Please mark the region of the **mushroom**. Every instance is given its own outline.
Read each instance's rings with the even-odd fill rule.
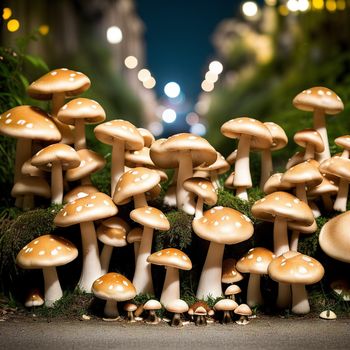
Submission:
[[[39,289],[36,288],[31,290],[30,291],[27,296],[25,302],[25,307],[29,308],[33,308],[37,306],[41,306],[45,303],[44,298],[42,294]]]
[[[235,301],[236,301],[235,296],[237,294],[241,293],[241,289],[238,285],[232,284],[227,287],[224,294],[225,294],[225,296]]]
[[[151,324],[157,324],[160,322],[160,318],[157,316],[156,311],[162,309],[162,306],[160,302],[156,300],[152,299],[150,299],[143,305],[143,309],[147,311],[148,311],[149,314],[147,320],[146,318],[146,323]]]
[[[265,248],[260,247],[256,247],[251,249],[237,262],[236,267],[240,272],[245,273],[250,273],[247,291],[247,304],[251,307],[263,304],[263,299],[261,294],[260,283],[260,275],[267,274],[268,266],[272,260],[275,256],[272,252]]]
[[[313,129],[303,129],[305,130],[298,131],[294,136],[294,142],[298,145],[304,148],[305,148],[304,156],[304,160],[313,159],[315,158],[315,153],[322,153],[324,150],[324,145],[323,140],[319,132]]]
[[[144,147],[140,150],[130,150],[125,152],[125,164],[126,166],[131,168],[140,167],[145,167],[154,169],[156,167],[155,165],[150,157],[150,148],[146,147]]]
[[[32,157],[31,164],[37,167],[46,171],[51,171],[51,183],[52,203],[57,204],[62,204],[63,198],[63,177],[62,172],[64,170],[77,167],[80,163],[80,159],[76,151],[71,147],[65,144],[58,143],[60,144],[53,144],[46,147],[38,152]]]
[[[208,251],[207,256],[202,271],[197,291],[197,298],[202,299],[210,296],[214,298],[222,296],[221,275],[222,277],[222,263],[225,244],[236,244],[248,239],[253,235],[254,229],[250,219],[236,210],[218,206],[206,211],[200,219],[193,220],[192,226],[195,233],[200,237],[211,242]]]
[[[64,238],[52,235],[44,235],[36,238],[22,248],[18,254],[16,260],[17,265],[24,269],[42,269],[44,278],[45,300],[45,306],[49,307],[53,307],[54,303],[60,299],[63,295],[57,274],[56,267],[67,264],[73,260],[78,256],[78,251],[72,243]]]
[[[343,103],[338,95],[333,91],[324,87],[313,87],[303,91],[296,96],[293,100],[293,105],[300,110],[313,112],[313,127],[322,137],[325,149],[322,153],[318,153],[317,161],[321,162],[330,157],[327,129],[326,130],[325,114],[334,115],[340,113],[344,108]]]
[[[142,238],[142,234],[143,230],[141,227],[138,227],[131,229],[127,235],[127,242],[130,244],[134,243],[134,249],[135,267],[136,265],[137,257],[139,252],[140,244]]]
[[[173,248],[167,248],[152,254],[147,258],[147,262],[157,265],[166,266],[166,274],[160,301],[164,306],[173,301],[180,298],[180,286],[179,269],[184,270],[188,270],[192,269],[192,265],[191,261],[187,255],[181,251],[177,249]]]
[[[236,321],[237,324],[242,325],[246,325],[249,323],[248,316],[252,316],[252,312],[250,308],[247,304],[240,304],[234,311],[235,314],[240,315],[240,319]]]
[[[164,231],[169,230],[170,226],[169,221],[161,211],[152,207],[141,207],[131,211],[130,218],[134,221],[144,226],[139,251],[137,258],[133,280],[133,284],[134,284],[138,294],[143,293],[153,293],[153,285],[151,271],[151,266],[147,261],[148,256],[151,254],[153,235],[154,230],[162,230]]]
[[[82,198],[94,193],[99,192],[97,188],[91,185],[81,185],[68,192],[63,198],[63,202],[65,203],[74,201],[80,198]]]
[[[181,320],[181,314],[186,312],[190,309],[189,308],[188,304],[184,301],[180,299],[175,299],[167,304],[165,308],[169,312],[170,312],[174,314],[170,325],[176,327],[182,327],[183,325],[182,321]]]
[[[62,123],[70,125],[74,125],[74,147],[77,151],[87,148],[86,142],[85,129],[85,124],[96,124],[102,122],[106,119],[106,115],[104,110],[99,103],[93,100],[85,98],[77,98],[70,101],[60,108],[57,114],[57,119]]]
[[[348,159],[350,158],[350,152],[349,154],[350,148],[350,135],[346,135],[338,137],[334,140],[334,142],[335,144],[340,147],[343,148],[343,151],[340,157]]]
[[[322,278],[324,274],[324,267],[315,259],[306,255],[297,252],[289,251],[273,259],[268,268],[269,275],[274,281],[287,284],[291,284],[292,292],[292,312],[298,314],[306,314],[310,312],[310,308],[308,300],[308,296],[305,287],[306,284],[311,284],[319,282]]]
[[[112,255],[113,247],[122,247],[127,245],[126,235],[130,228],[126,222],[120,218],[116,217],[112,217],[103,221],[97,229],[97,237],[104,245],[104,246],[100,255],[101,269],[101,274],[105,274],[108,272],[110,260]]]
[[[140,133],[143,138],[144,142],[144,146],[148,148],[150,148],[153,143],[154,141],[155,143],[155,138],[151,132],[147,129],[143,128],[137,128],[138,132]]]
[[[134,315],[134,313],[137,309],[137,305],[133,303],[129,302],[128,302],[124,305],[123,310],[127,312],[127,321],[132,323],[136,322]]]
[[[342,300],[346,301],[350,301],[350,281],[343,279],[339,280],[335,280],[330,283],[330,287],[334,293],[338,295]]]
[[[223,324],[227,324],[232,322],[232,318],[231,317],[230,312],[235,310],[235,307],[236,309],[238,305],[234,300],[230,299],[220,299],[214,306],[214,310],[217,311],[221,311],[223,312],[223,316],[221,321]]]
[[[124,172],[125,150],[141,150],[144,145],[143,138],[134,125],[127,121],[119,119],[113,120],[101,124],[94,128],[94,132],[97,139],[101,142],[112,146],[112,151],[111,162],[112,166],[111,171],[111,195],[113,196],[118,180]]]
[[[223,260],[222,267],[222,275],[221,282],[226,284],[230,284],[238,282],[242,280],[243,280],[243,276],[237,271],[236,266],[236,260],[231,258],[230,258]]]
[[[293,188],[292,184],[282,180],[284,174],[282,173],[276,173],[270,176],[270,177],[265,183],[263,190],[264,193],[268,194],[279,191],[287,191],[292,189]]]
[[[320,313],[319,316],[322,319],[330,320],[334,320],[338,317],[337,316],[333,311],[328,309],[329,310],[325,310]]]
[[[228,156],[227,156],[226,160],[231,166],[234,165],[235,162],[237,157],[237,149],[235,150]]]
[[[80,226],[82,241],[82,250],[83,256],[82,271],[78,285],[81,290],[90,293],[93,282],[99,277],[101,276],[101,266],[99,258],[98,246],[94,224],[93,222],[96,220],[107,218],[117,214],[118,210],[109,196],[101,192],[97,192],[68,203],[59,211],[54,220],[55,225],[63,227],[79,224]]]
[[[231,172],[229,176],[226,179],[224,183],[224,187],[230,189],[235,189],[234,185],[233,185],[235,173],[234,171],[232,172]]]
[[[93,282],[92,289],[93,294],[97,297],[101,299],[106,300],[106,304],[104,310],[104,315],[110,318],[115,318],[119,317],[119,312],[117,306],[117,302],[125,301],[132,299],[136,296],[136,291],[132,283],[124,276],[118,273],[111,272],[104,275],[100,277]]]
[[[298,164],[303,162],[305,157],[305,152],[301,152],[297,151],[291,158],[289,158],[285,168],[287,170],[293,166],[297,165]]]
[[[311,234],[317,231],[317,225],[315,219],[313,223],[314,224],[307,226],[298,224],[293,222],[289,222],[288,224],[288,228],[292,230],[292,234],[290,238],[290,250],[293,251],[298,251],[298,247],[299,237],[300,233],[307,234]]]
[[[231,138],[238,138],[239,140],[237,151],[237,155],[235,163],[235,175],[233,184],[237,190],[236,195],[241,199],[248,200],[246,189],[252,187],[252,182],[249,163],[249,154],[251,148],[262,149],[270,147],[273,141],[272,136],[268,128],[261,122],[255,119],[244,117],[232,119],[221,126],[221,133],[225,136]]]
[[[207,323],[207,316],[213,316],[214,314],[214,310],[213,310],[209,307],[207,303],[201,300],[202,301],[198,301],[191,305],[188,311],[188,313],[191,317],[195,319],[195,325],[198,326],[206,325]]]

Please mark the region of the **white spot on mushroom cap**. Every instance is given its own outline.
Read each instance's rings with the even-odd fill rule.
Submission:
[[[30,123],[26,124],[26,127],[29,128],[33,128],[33,123]]]
[[[262,262],[262,260],[263,260],[261,256],[258,256],[256,260],[258,262]]]
[[[10,124],[12,121],[12,119],[7,119],[5,122],[5,124]]]
[[[298,269],[299,273],[304,274],[306,274],[308,271],[305,267],[301,266],[300,265]]]
[[[60,109],[64,110],[68,108],[68,105],[66,104]]]
[[[84,102],[81,101],[77,101],[77,104],[80,105]]]
[[[323,90],[319,90],[317,91],[318,95],[323,96],[324,95],[324,91]]]
[[[54,256],[58,254],[58,250],[57,249],[53,249],[51,252],[51,256],[52,255]]]
[[[76,209],[77,212],[79,212],[84,208],[82,206],[78,206]]]
[[[52,71],[50,74],[53,76],[57,75],[57,71]]]
[[[45,250],[40,250],[42,251],[39,251],[38,255],[40,256],[45,255]]]

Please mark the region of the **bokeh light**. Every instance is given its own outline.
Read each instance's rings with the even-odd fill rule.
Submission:
[[[176,110],[170,109],[172,108],[168,108],[163,111],[162,116],[163,121],[167,123],[173,123],[176,119],[177,115],[175,111]]]
[[[218,75],[223,71],[223,66],[221,62],[217,61],[212,61],[209,65],[209,71],[210,71]]]
[[[133,69],[137,67],[138,63],[138,59],[134,56],[130,55],[131,56],[126,57],[124,61],[125,66],[129,69]]]
[[[16,19],[12,19],[7,23],[7,27],[8,31],[12,32],[16,32],[20,27],[20,24],[18,20]]]
[[[214,88],[214,83],[210,82],[206,80],[204,80],[201,85],[202,90],[206,92],[211,92]]]
[[[256,3],[252,1],[248,1],[242,4],[242,11],[245,16],[250,17],[255,17],[258,13],[258,7]]]
[[[191,113],[188,113],[186,117],[186,121],[188,125],[193,125],[198,123],[199,122],[199,118],[198,114],[194,112],[189,112]]]
[[[205,75],[205,80],[209,81],[210,82],[215,83],[218,79],[218,74],[217,74],[212,71],[208,71]]]
[[[190,127],[190,132],[194,134],[196,134],[200,136],[204,136],[206,133],[206,129],[205,125],[201,124],[202,123],[198,123],[193,125]]]
[[[180,85],[175,82],[170,82],[166,84],[164,88],[164,92],[168,97],[172,98],[176,98],[180,94],[181,90]]]
[[[4,8],[3,11],[2,18],[5,20],[9,19],[12,15],[12,10],[9,8]]]
[[[40,25],[38,29],[39,33],[44,36],[46,36],[49,32],[49,26],[45,24],[41,25]]]
[[[308,0],[299,0],[299,11],[303,12],[307,11],[310,7],[310,1]]]
[[[141,69],[138,73],[138,79],[142,82],[146,81],[147,79],[151,77],[151,74],[149,70],[147,69]]]
[[[148,130],[156,137],[162,134],[164,129],[162,124],[159,122],[152,122],[148,124]]]
[[[120,28],[116,26],[112,26],[108,28],[106,33],[108,42],[112,44],[117,44],[121,42],[123,37],[122,32]]]
[[[152,89],[156,85],[156,81],[151,75],[150,77],[143,81],[143,86],[148,89]]]
[[[289,11],[293,12],[297,12],[299,9],[299,4],[298,0],[288,0],[286,5]]]

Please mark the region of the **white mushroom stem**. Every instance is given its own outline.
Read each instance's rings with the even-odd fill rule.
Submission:
[[[55,204],[62,204],[63,198],[63,182],[62,167],[61,163],[57,161],[52,163],[51,172],[51,193],[52,195],[51,202]]]
[[[151,252],[153,236],[153,228],[149,227],[144,227],[138,255],[137,258],[133,280],[133,284],[136,290],[137,294],[144,293],[148,293],[153,294],[154,292],[151,271],[151,264],[146,261]]]
[[[305,161],[310,159],[314,159],[315,157],[315,146],[313,144],[309,143],[306,146],[304,156],[304,158],[303,158]]]
[[[107,300],[105,306],[104,311],[104,315],[111,318],[115,318],[119,316],[119,312],[117,306],[117,302],[114,300]]]
[[[195,219],[198,219],[202,217],[203,215],[203,206],[204,202],[202,197],[198,196],[197,199],[196,207],[195,212]]]
[[[100,255],[101,271],[101,275],[108,273],[109,265],[113,250],[113,246],[112,246],[105,244]]]
[[[102,275],[97,241],[95,229],[93,222],[81,222],[80,225],[82,241],[82,253],[83,257],[82,270],[78,286],[82,291],[86,292],[91,293],[91,288],[94,281]]]
[[[262,191],[266,182],[273,172],[273,168],[272,157],[270,148],[268,148],[261,151],[261,173],[260,184],[260,188]]]
[[[160,302],[165,306],[170,302],[180,298],[180,290],[179,271],[177,268],[171,267],[166,267],[166,274],[162,292],[160,299]]]
[[[290,250],[293,251],[298,251],[298,244],[300,233],[298,230],[293,230],[292,233],[290,240]]]
[[[138,208],[145,207],[149,206],[148,205],[145,194],[143,193],[136,195],[132,198],[134,198],[134,205],[135,209]]]
[[[341,155],[341,158],[349,159],[350,157],[350,152],[349,152],[350,150],[346,149],[344,149]]]
[[[86,144],[85,127],[84,119],[77,119],[75,120],[74,139],[74,147],[77,151],[82,149],[86,149],[87,148]]]
[[[111,196],[113,197],[116,185],[120,177],[124,172],[125,156],[125,143],[122,141],[118,139],[114,139],[113,142],[112,148],[111,165],[112,165],[111,170]]]
[[[273,240],[274,242],[274,252],[276,256],[278,256],[288,251],[289,251],[289,247],[287,231],[287,221],[284,219],[277,216],[275,219],[274,226]]]
[[[222,270],[222,263],[225,245],[211,241],[208,251],[206,259],[202,270],[196,295],[198,299],[204,299],[210,296],[213,298],[221,297],[223,295],[222,290],[221,282]]]
[[[346,180],[340,179],[339,183],[338,192],[336,199],[334,203],[333,209],[337,211],[345,212],[346,210],[347,200],[348,196],[349,184]]]
[[[310,307],[308,299],[308,295],[305,288],[305,285],[301,284],[293,284],[291,285],[292,291],[292,312],[296,314],[306,314],[310,312]]]
[[[249,279],[247,290],[247,304],[251,307],[253,307],[257,305],[262,305],[263,303],[263,299],[261,294],[260,285],[260,275],[258,274],[251,273]]]
[[[176,183],[170,185],[167,190],[163,200],[165,205],[172,207],[176,207],[177,206],[176,195]]]
[[[45,306],[49,307],[53,307],[53,304],[63,296],[63,294],[58,277],[56,269],[56,267],[46,267],[44,268],[43,269],[44,283],[45,293]]]
[[[59,110],[65,103],[65,93],[63,92],[59,93],[57,93],[53,94],[52,99],[51,110],[51,114],[53,117],[57,117],[57,114]]]
[[[324,110],[320,109],[315,109],[313,117],[314,127],[315,130],[319,132],[323,141],[324,145],[324,151],[320,153],[317,153],[317,159],[320,163],[325,160],[330,158],[330,152],[329,147],[328,136],[326,127],[325,116]]]
[[[177,182],[177,191],[176,196],[178,209],[182,210],[190,215],[194,215],[195,211],[195,207],[193,195],[191,193],[184,189],[183,184],[184,181],[193,176],[193,168],[192,159],[190,151],[180,151],[178,155],[179,162],[179,166]]]
[[[217,190],[221,187],[218,174],[217,171],[211,171],[210,174],[210,179],[213,186],[215,190]]]
[[[242,200],[248,201],[248,197],[247,188],[245,187],[239,187],[237,188],[236,189],[236,197],[240,198]]]
[[[296,197],[298,198],[307,204],[308,204],[307,195],[306,197],[305,183],[301,183],[296,185]]]
[[[321,216],[321,214],[320,210],[314,201],[309,201],[308,204],[310,207],[314,216],[314,218],[316,218],[320,216]],[[331,210],[333,204],[331,202]]]
[[[134,251],[135,265],[136,267],[137,258],[139,253],[140,243],[140,242],[135,241],[134,244]]]

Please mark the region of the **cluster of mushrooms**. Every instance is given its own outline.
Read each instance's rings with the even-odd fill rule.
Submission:
[[[302,130],[295,134],[294,141],[304,149],[289,159],[285,173],[274,173],[271,152],[285,146],[289,140],[280,125],[245,117],[231,119],[221,126],[223,136],[239,140],[237,149],[225,158],[202,137],[189,133],[183,133],[156,140],[148,130],[136,127],[128,121],[119,119],[106,121],[105,111],[98,102],[85,98],[73,98],[90,88],[90,78],[79,72],[63,68],[53,70],[32,83],[28,89],[28,94],[35,99],[52,101],[50,114],[34,106],[18,106],[0,115],[0,133],[18,139],[12,195],[16,198],[16,205],[26,210],[33,208],[36,195],[51,198],[51,203],[65,204],[54,219],[55,226],[64,227],[80,224],[82,268],[77,288],[107,301],[103,314],[109,318],[117,318],[119,314],[117,302],[123,302],[127,320],[136,321],[144,310],[149,312],[147,323],[158,323],[157,310],[163,307],[174,315],[171,325],[181,325],[180,314],[186,313],[198,324],[204,324],[214,316],[226,323],[231,321],[234,314],[240,315],[239,324],[245,324],[252,313],[250,308],[264,303],[260,288],[260,275],[267,275],[278,284],[277,306],[282,309],[290,307],[295,314],[307,314],[310,309],[305,285],[317,283],[324,276],[324,268],[317,260],[298,252],[299,234],[311,234],[317,230],[315,219],[321,213],[333,210],[344,212],[330,220],[323,227],[318,241],[325,254],[341,261],[350,262],[350,235],[346,230],[350,215],[346,210],[350,172],[350,136],[346,135],[337,138],[334,142],[345,150],[340,154],[330,157],[325,117],[343,111],[343,102],[333,91],[322,87],[316,87],[303,91],[295,97],[293,104],[298,109],[313,112],[314,118],[313,128]],[[180,297],[180,270],[191,270],[191,258],[178,249],[171,247],[152,253],[153,230],[170,230],[169,220],[158,208],[148,206],[148,201],[159,196],[162,182],[167,180],[166,169],[174,169],[174,175],[164,197],[164,203],[194,216],[192,226],[194,233],[210,243],[199,281],[196,297],[201,300],[189,307]],[[254,226],[249,218],[237,210],[227,207],[216,206],[220,185],[219,176],[228,172],[233,165],[235,170],[226,179],[225,186],[242,200],[248,200],[248,189],[253,186],[249,166],[250,151],[261,152],[262,161],[260,186],[267,195],[253,204],[252,215],[259,220],[273,222],[273,252],[264,247],[251,248],[243,257],[233,257],[223,260],[225,245],[233,245],[250,239],[254,233]],[[77,257],[79,251],[68,239],[43,233],[24,247],[17,255],[17,264],[23,269],[43,269],[45,292],[44,300],[39,301],[33,295],[27,305],[38,305],[42,303],[51,308],[62,296],[62,291],[55,267],[69,263]],[[111,196],[101,192],[91,184],[90,175],[106,165],[105,158],[86,147],[85,124],[98,124],[93,131],[98,141],[112,146],[111,165]],[[135,272],[131,281],[121,274],[108,271],[114,247],[123,247],[134,243]],[[150,300],[140,307],[130,301],[138,294],[154,294],[151,264],[165,266],[166,274],[160,300]],[[234,296],[242,290],[236,283],[243,279],[243,274],[249,274],[246,304],[238,305]],[[131,222],[118,217],[118,207],[133,201],[134,209],[129,212]],[[208,297],[220,299],[211,310],[205,302]],[[204,203],[212,208],[203,212]],[[99,252],[98,240],[104,245]],[[52,173],[49,182],[46,173]],[[223,284],[229,284],[223,292]]]

